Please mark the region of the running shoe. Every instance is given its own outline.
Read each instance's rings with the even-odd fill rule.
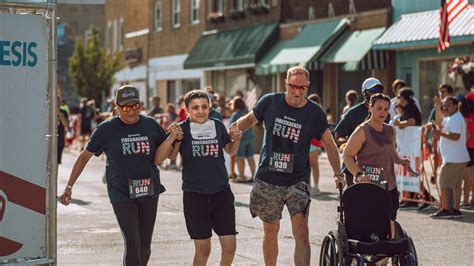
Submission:
[[[452,218],[457,219],[462,218],[463,216],[461,211],[456,209],[453,209],[451,210]]]
[[[443,209],[440,209],[439,211],[435,213],[430,215],[431,218],[436,219],[449,219],[453,218],[453,213],[451,211]]]
[[[321,192],[319,188],[318,187],[315,187],[311,188],[311,196],[317,196],[321,195]]]
[[[400,204],[399,208],[402,209],[416,209],[418,208],[418,204],[416,202],[412,202],[406,201],[408,202],[404,202]]]
[[[422,211],[420,210],[425,210],[430,208],[431,206],[431,204],[425,203],[421,205],[418,209],[418,210]]]

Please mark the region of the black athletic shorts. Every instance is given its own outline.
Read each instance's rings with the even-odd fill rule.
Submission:
[[[399,193],[397,189],[397,188],[394,189],[389,191],[390,202],[391,206],[391,220],[394,221],[396,220],[398,208],[399,208]]]
[[[234,195],[229,187],[219,192],[212,194],[205,194],[193,192],[183,192],[183,198],[184,212],[187,230],[192,240],[193,239],[209,239],[212,235],[212,229],[218,236],[231,235],[236,235],[235,220]]]

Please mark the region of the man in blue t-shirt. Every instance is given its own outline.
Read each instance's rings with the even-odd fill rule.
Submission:
[[[258,216],[263,222],[264,233],[263,248],[265,265],[276,265],[278,252],[278,233],[284,204],[290,213],[295,243],[294,261],[296,265],[309,265],[310,259],[310,251],[308,221],[307,216],[309,211],[310,199],[309,175],[311,170],[308,157],[312,137],[320,139],[325,146],[331,166],[335,174],[336,185],[344,185],[344,179],[340,169],[340,162],[337,148],[328,127],[328,123],[324,112],[319,105],[306,99],[309,82],[309,72],[301,67],[293,67],[288,69],[285,83],[286,93],[279,93],[267,94],[259,100],[253,110],[236,122],[241,131],[245,131],[258,122],[264,122],[266,129],[258,168],[254,185],[250,197],[250,210],[253,217]]]

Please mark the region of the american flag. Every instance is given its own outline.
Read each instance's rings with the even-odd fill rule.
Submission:
[[[438,42],[438,52],[442,51],[450,46],[449,25],[465,10],[470,6],[468,0],[441,0],[440,15],[439,41]]]

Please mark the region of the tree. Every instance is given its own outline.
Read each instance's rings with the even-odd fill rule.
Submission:
[[[107,55],[105,49],[100,47],[99,36],[99,29],[94,25],[92,25],[92,37],[87,41],[87,45],[85,48],[81,37],[76,38],[76,43],[74,52],[69,61],[69,75],[71,78],[75,88],[80,95],[95,100],[99,107],[101,103],[101,95],[102,91],[107,92],[114,83],[114,74],[122,68],[120,54],[114,55]]]

